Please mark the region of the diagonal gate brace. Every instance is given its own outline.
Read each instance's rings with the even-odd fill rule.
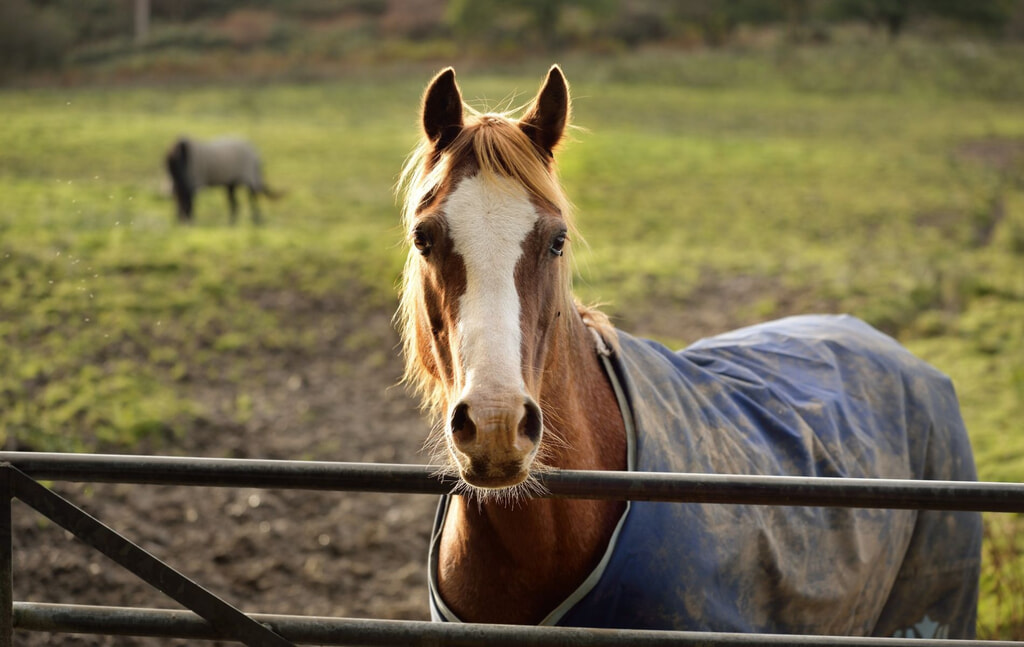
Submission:
[[[257,622],[177,571],[76,506],[7,463],[0,467],[10,475],[12,495],[25,503],[86,543],[204,619],[223,634],[223,638],[237,640],[250,647],[295,647],[293,643],[286,640],[266,626]]]

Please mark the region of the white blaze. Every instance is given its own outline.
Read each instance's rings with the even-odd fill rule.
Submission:
[[[535,225],[538,215],[524,187],[503,178],[484,178],[478,175],[462,181],[446,201],[445,212],[455,251],[463,257],[466,273],[466,292],[461,298],[458,331],[467,389],[483,384],[525,391],[521,370],[520,302],[515,283],[515,269],[522,252],[522,243]]]

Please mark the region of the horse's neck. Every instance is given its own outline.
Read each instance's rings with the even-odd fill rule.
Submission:
[[[462,620],[528,624],[538,623],[577,587],[598,562],[625,507],[623,502],[542,498],[534,498],[507,505],[491,501],[481,503],[456,495],[451,501],[442,536],[439,557],[439,588],[446,603]],[[555,434],[542,449],[547,466],[571,469],[624,469],[626,464],[626,437],[618,404],[588,332],[580,321],[573,335],[564,331],[553,340],[541,396],[547,434]],[[545,403],[558,410],[547,410]]]
[[[542,448],[544,465],[565,469],[620,470],[626,467],[626,437],[618,402],[595,346],[593,334],[578,317],[572,320],[573,329],[560,329],[553,339],[544,373],[544,382],[540,396],[547,432],[552,434],[551,442]]]

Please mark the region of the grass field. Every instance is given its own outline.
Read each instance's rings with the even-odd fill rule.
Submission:
[[[574,89],[577,131],[561,159],[562,175],[590,246],[579,253],[578,293],[586,300],[600,300],[621,326],[680,345],[721,329],[796,312],[820,310],[851,312],[890,333],[954,378],[983,480],[1024,481],[1024,89],[1020,52],[975,45],[926,45],[909,39],[898,47],[810,49],[779,53],[639,54],[617,59],[562,61]],[[416,138],[416,106],[431,69],[368,71],[324,83],[12,90],[0,92],[0,433],[6,447],[45,450],[124,450],[186,432],[207,414],[187,386],[198,381],[242,379],[310,340],[282,323],[285,311],[260,306],[266,295],[298,292],[313,300],[354,293],[360,308],[391,309],[401,257],[393,188],[400,165]],[[200,137],[228,132],[249,136],[263,150],[269,182],[287,190],[286,199],[265,207],[266,226],[253,228],[244,208],[238,226],[228,227],[223,195],[202,194],[195,227],[176,227],[162,169],[162,153],[178,133]],[[990,515],[980,631],[984,637],[1024,637],[1024,526],[1017,517]],[[464,94],[475,105],[518,105],[533,95],[548,62],[497,69],[459,68]],[[372,346],[356,331],[344,342],[373,355],[395,350]],[[241,398],[231,406],[241,419],[253,405]]]

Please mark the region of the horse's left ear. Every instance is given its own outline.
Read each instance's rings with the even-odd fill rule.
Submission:
[[[561,140],[570,117],[570,101],[568,84],[559,66],[554,64],[550,69],[544,84],[532,105],[520,121],[520,127],[535,144],[549,156],[553,156],[553,152]]]

